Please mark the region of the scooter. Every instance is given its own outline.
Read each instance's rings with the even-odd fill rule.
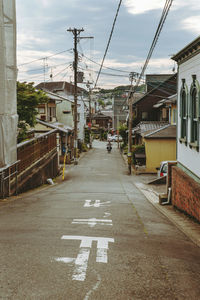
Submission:
[[[110,153],[112,149],[112,148],[111,144],[107,144],[107,149],[108,153]]]

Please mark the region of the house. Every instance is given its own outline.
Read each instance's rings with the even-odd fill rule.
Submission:
[[[161,81],[162,80],[158,81],[158,85],[152,89],[148,88],[146,94],[133,102],[133,122],[136,126],[139,122],[144,121],[159,121],[160,119],[160,113],[155,109],[154,105],[158,103],[160,100],[175,94],[176,92],[177,78],[177,74],[174,74],[169,77],[169,75],[168,74],[167,79],[165,77],[163,78],[167,80]],[[167,117],[167,115],[165,119],[169,119]]]
[[[155,88],[156,88],[161,84],[167,80],[173,75],[171,74],[146,74],[146,93],[148,93]]]
[[[150,154],[151,156],[151,150],[146,153],[145,149],[146,147],[146,143],[145,136],[159,129],[168,124],[167,122],[157,121],[141,121],[132,131],[132,135],[134,147],[136,150],[138,146],[145,145],[145,147],[142,152],[141,154],[141,151],[139,151],[140,153],[139,154],[135,152],[134,154],[135,162],[136,165],[146,165],[146,157],[148,162],[150,160],[152,159],[147,158],[146,156]],[[152,172],[152,170],[147,170],[148,171]],[[145,167],[145,172],[146,172],[146,168]],[[143,170],[144,172],[144,167]]]
[[[175,94],[170,96],[157,102],[153,107],[157,110],[157,115],[158,115],[160,120],[163,121],[169,121],[170,124],[176,124],[177,112],[177,93]]]
[[[157,114],[160,115],[160,120],[162,120],[161,125],[164,120],[168,123],[163,125],[159,128],[148,133],[144,134],[145,151],[146,155],[146,172],[156,172],[156,170],[160,165],[161,161],[176,161],[176,122],[177,108],[176,104],[177,100],[177,94],[173,95],[168,97],[164,99],[161,99],[158,103],[154,105],[154,108],[158,110]]]
[[[61,101],[57,104],[56,109],[56,113],[57,121],[71,127],[74,127],[73,111],[74,107],[74,85],[70,83],[63,81],[59,81],[57,82],[43,82],[37,85],[36,88],[44,90],[46,92],[59,96]],[[78,96],[77,103],[77,114],[78,124],[77,129],[78,127],[78,140],[82,142],[84,142],[84,130],[86,123],[85,109],[83,96],[86,95],[86,91],[83,89],[79,87],[77,87]]]
[[[141,121],[137,126],[133,128],[132,132],[133,140],[135,145],[142,144],[144,143],[144,137],[145,135],[163,127],[164,125],[165,127],[168,123],[169,122],[157,121]]]
[[[176,61],[178,65],[178,96],[177,105],[178,109],[177,120],[177,166],[172,167],[172,205],[185,212],[199,221],[200,221],[200,154],[199,150],[200,136],[200,35],[196,39],[171,58]]]
[[[92,114],[91,118],[92,122],[92,127],[101,128],[106,130],[112,127],[112,117],[110,115],[104,114],[101,112],[97,112],[99,113]],[[87,117],[87,122],[89,122],[89,114]]]
[[[73,100],[71,100],[65,97],[63,97],[52,92],[46,91],[45,92],[49,99],[50,100],[46,103],[39,104],[38,109],[38,118],[43,121],[50,122],[58,122],[62,123],[67,126],[73,127],[73,110],[72,108],[74,104]]]
[[[123,109],[123,107],[126,101],[127,97],[127,95],[125,94],[122,95],[114,96],[113,101],[113,129],[116,131],[120,125],[121,124],[125,123],[126,121],[127,116],[127,112]]]
[[[160,128],[144,136],[145,149],[146,159],[146,172],[156,173],[161,161],[175,161],[176,159],[176,125],[166,124],[168,125],[163,126]]]
[[[137,124],[133,129],[134,145],[145,144],[145,172],[152,172],[156,173],[161,161],[166,160],[176,160],[176,82],[177,76],[176,74],[170,75],[171,74],[157,75],[146,75],[146,94],[139,99],[133,102],[133,123]],[[144,156],[143,161],[144,163]]]

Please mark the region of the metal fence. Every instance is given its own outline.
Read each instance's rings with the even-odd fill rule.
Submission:
[[[25,170],[31,165],[35,162],[42,158],[44,156],[49,152],[55,148],[56,148],[56,134],[57,130],[55,129],[47,133],[43,134],[36,138],[31,139],[31,140],[20,143],[17,147],[17,159],[20,160],[19,167],[19,173],[20,173]]]
[[[4,198],[6,196],[10,196],[12,193],[13,195],[13,187],[14,189],[14,193],[18,194],[17,193],[17,183],[18,165],[19,161],[16,161],[16,162],[12,164],[0,169],[0,198]]]

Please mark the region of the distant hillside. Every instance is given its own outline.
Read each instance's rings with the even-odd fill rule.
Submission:
[[[101,89],[100,92],[102,94],[106,94],[110,93],[110,94],[114,95],[118,94],[116,95],[122,94],[128,91],[129,91],[130,87],[130,85],[125,85],[127,86],[120,86],[116,87],[113,89]],[[138,85],[137,92],[144,92],[145,90],[145,86],[144,84],[139,86]]]

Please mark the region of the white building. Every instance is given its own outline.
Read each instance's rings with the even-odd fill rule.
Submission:
[[[177,167],[174,167],[172,173],[172,204],[185,211],[200,221],[200,154],[199,150],[200,138],[200,36],[192,42],[171,58],[178,63],[178,104],[177,149]]]
[[[43,82],[37,85],[36,87],[37,89],[41,89],[52,94],[57,95],[59,96],[61,101],[57,101],[56,110],[56,115],[57,121],[71,127],[74,127],[73,115],[74,99],[73,92],[74,94],[74,87],[75,86],[70,83],[63,81],[60,81],[56,82]],[[84,130],[86,123],[85,109],[84,104],[84,100],[82,97],[82,95],[78,95],[77,104],[78,127],[78,138],[82,143],[84,140]],[[81,94],[82,92],[84,90],[78,87],[78,93]]]

